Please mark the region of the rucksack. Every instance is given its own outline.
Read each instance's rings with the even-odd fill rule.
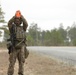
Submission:
[[[7,45],[8,53],[11,53],[12,52],[12,48],[21,49],[24,44],[26,48],[26,33],[23,28],[23,26],[17,26],[14,24],[12,24],[12,28],[10,30],[10,36],[7,40],[7,44],[5,45]]]

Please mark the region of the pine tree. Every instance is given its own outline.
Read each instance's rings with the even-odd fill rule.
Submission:
[[[7,30],[4,24],[5,23],[6,23],[4,19],[4,14],[5,14],[2,10],[1,3],[0,6],[0,22],[2,26],[3,27],[0,27],[0,40],[2,36],[4,40],[5,34],[5,30]],[[2,35],[3,32],[1,31],[4,31],[4,35]],[[2,25],[2,24],[3,24],[4,25]]]
[[[2,10],[1,4],[0,6],[0,23],[4,23],[5,22],[4,18],[4,14],[5,14]]]

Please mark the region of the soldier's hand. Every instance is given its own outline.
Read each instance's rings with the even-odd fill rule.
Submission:
[[[24,17],[25,16],[21,15],[21,19],[24,19]]]

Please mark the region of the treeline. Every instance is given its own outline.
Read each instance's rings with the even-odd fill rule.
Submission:
[[[32,23],[28,30],[26,37],[27,35],[27,45],[32,46],[76,46],[76,26],[75,21],[71,27],[68,26],[65,30],[64,28],[62,23],[61,23],[59,28],[55,28],[50,30],[45,30],[47,31],[43,30],[42,32],[41,27],[40,29],[36,23]]]
[[[71,27],[69,25],[65,30],[64,28],[62,23],[61,23],[59,28],[55,28],[50,30],[41,30],[41,27],[40,29],[36,23],[32,23],[29,27],[26,33],[26,37],[27,41],[26,41],[28,46],[76,46],[76,26],[75,21]],[[0,29],[4,30],[4,39],[3,43],[5,40],[5,43],[8,37],[9,39],[9,33],[8,29],[6,25],[2,26],[4,27],[0,27]]]

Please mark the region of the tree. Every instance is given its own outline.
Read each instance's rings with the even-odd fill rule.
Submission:
[[[4,23],[5,22],[4,18],[4,14],[5,14],[2,10],[1,4],[0,6],[0,23]]]
[[[50,46],[51,44],[51,33],[48,29],[45,33],[44,31],[42,37],[44,38],[43,42],[45,42],[43,44],[47,46]]]
[[[64,41],[67,39],[67,32],[64,28],[62,23],[61,22],[59,29],[58,30],[60,33]]]
[[[63,23],[60,23],[60,28],[59,26],[58,30],[62,38],[64,43],[63,43],[65,46],[68,40],[67,36],[68,34],[67,35],[67,31],[68,30],[64,29]]]
[[[40,31],[41,29],[37,27],[39,26],[35,23],[32,23],[28,30],[28,34],[30,37],[30,39],[34,41],[34,45],[39,45],[40,41],[39,43],[40,35]],[[27,38],[28,38],[28,37],[27,36]]]
[[[0,24],[3,24],[2,28],[1,26],[0,29],[4,30],[4,35],[5,36],[0,36],[5,38],[4,39],[7,37],[8,36],[6,36],[8,31],[4,24],[5,23],[7,22],[4,20],[4,14],[5,14],[2,10],[1,4],[0,6]],[[1,35],[1,32],[0,34]]]
[[[71,40],[71,43],[74,45],[76,45],[75,41],[76,43],[76,26],[75,21],[72,26],[72,28],[71,26],[69,30],[68,31],[68,35]]]
[[[0,6],[0,24],[6,23],[4,19],[4,14],[5,14],[2,10],[1,4]],[[7,30],[3,28],[4,26],[4,24],[1,28],[0,26],[0,29],[5,30]],[[0,32],[1,37],[3,37],[3,34],[2,36]],[[6,35],[5,31],[4,34],[5,35]]]
[[[50,41],[51,45],[58,46],[63,44],[63,39],[60,33],[57,29],[53,29],[52,31],[51,29],[51,38],[50,36],[51,42]]]

